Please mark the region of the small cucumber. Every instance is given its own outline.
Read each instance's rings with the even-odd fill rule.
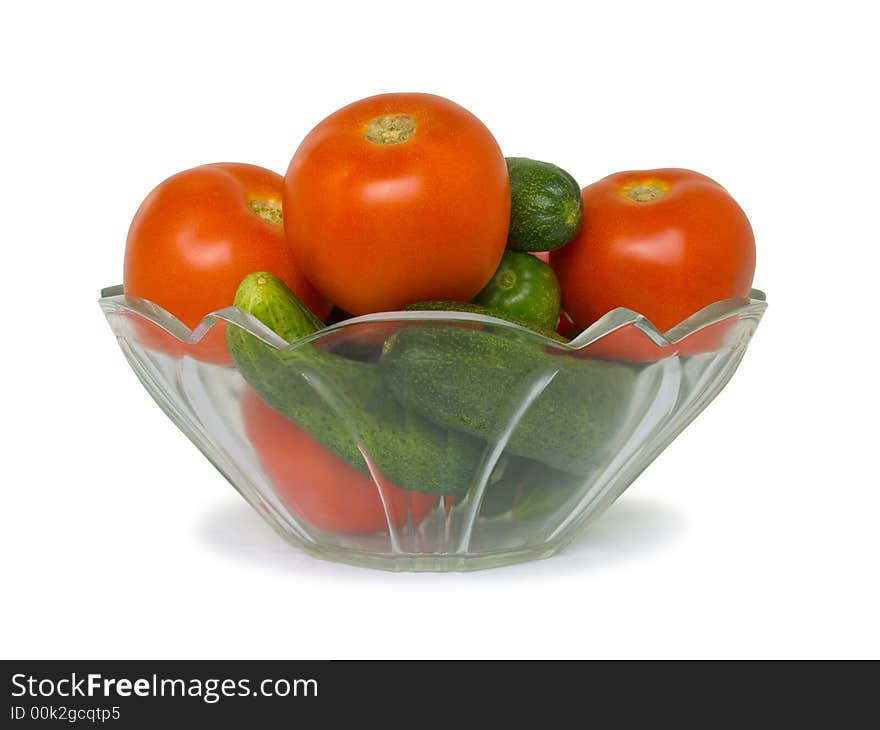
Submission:
[[[542,328],[554,330],[558,324],[561,301],[561,289],[555,273],[549,265],[532,255],[515,251],[506,251],[498,268],[490,281],[474,299],[475,302],[529,321]]]
[[[411,304],[406,307],[406,311],[465,312],[498,318],[531,330],[547,338],[560,342],[568,342],[568,340],[551,328],[542,327],[527,319],[505,311],[500,310],[480,304],[471,302],[439,301],[427,301]]]
[[[369,474],[369,468],[359,448],[363,449],[382,475],[401,488],[436,494],[460,493],[468,488],[478,469],[484,446],[461,432],[446,430],[403,408],[384,388],[377,365],[343,358],[307,343],[277,350],[240,327],[229,325],[226,329],[227,343],[238,370],[252,388],[274,409],[296,423],[324,446],[362,473]],[[255,316],[289,343],[320,330],[323,325],[283,282],[270,274],[260,272],[247,276],[239,287],[233,304]]]
[[[518,251],[548,251],[557,249],[570,241],[580,229],[583,210],[583,203],[578,183],[569,173],[552,164],[525,158],[506,158],[509,173],[511,190],[511,212],[507,248]]]

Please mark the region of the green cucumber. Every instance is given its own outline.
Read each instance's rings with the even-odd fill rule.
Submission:
[[[362,447],[380,473],[398,487],[435,494],[461,493],[468,488],[478,471],[484,445],[462,433],[445,429],[403,408],[384,388],[377,365],[343,358],[307,343],[279,350],[268,345],[240,327],[229,325],[226,329],[227,343],[236,366],[249,385],[273,408],[297,424],[337,456],[363,473],[369,474],[369,468],[358,446]],[[234,304],[257,318],[289,343],[314,333],[324,326],[283,282],[270,274],[259,272],[245,277],[237,291]]]
[[[525,469],[521,485],[512,508],[512,518],[517,521],[536,521],[550,518],[559,512],[584,485],[583,477],[547,468],[532,462],[538,468]]]
[[[579,185],[569,173],[552,164],[525,158],[506,158],[509,173],[511,190],[511,210],[507,246],[510,250],[523,251],[547,251],[554,250],[568,243],[580,230],[583,210],[583,203]]]
[[[551,517],[568,502],[583,483],[583,477],[554,469],[531,459],[509,456],[493,481],[488,484],[480,507],[480,516],[489,518],[509,514],[516,521],[535,521]]]
[[[550,266],[534,256],[529,254],[515,251],[506,251],[492,279],[474,299],[475,302],[529,321],[540,327],[554,331],[558,323],[561,303],[561,289],[556,274]]]
[[[606,462],[629,404],[636,373],[626,364],[549,354],[539,343],[483,330],[437,325],[403,328],[386,341],[379,367],[387,387],[403,405],[442,427],[495,443],[519,416],[506,444],[507,451],[574,474],[587,474]],[[521,414],[516,411],[531,397],[531,403]]]
[[[430,301],[418,302],[407,306],[406,311],[462,312],[494,317],[507,321],[533,331],[543,336],[558,342],[569,342],[566,338],[558,333],[554,329],[538,326],[534,322],[517,315],[480,304],[471,302],[461,302],[445,301]]]

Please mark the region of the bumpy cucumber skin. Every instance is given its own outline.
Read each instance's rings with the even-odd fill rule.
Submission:
[[[398,487],[436,494],[457,494],[469,488],[482,457],[483,445],[461,432],[448,431],[403,408],[385,389],[376,365],[345,359],[307,344],[278,351],[241,328],[231,325],[226,327],[228,348],[240,373],[265,402],[297,424],[337,456],[363,473],[369,474],[369,469],[358,447],[360,443],[380,473]],[[269,275],[261,274],[263,282],[244,280],[234,303],[254,315],[285,339],[294,340],[316,331],[321,324],[283,283]]]
[[[506,158],[510,178],[511,192],[511,214],[507,245],[508,249],[518,251],[550,251],[559,248],[572,240],[580,229],[583,210],[583,202],[579,185],[569,173],[553,164],[525,158]]]
[[[324,324],[295,294],[284,282],[268,272],[255,272],[246,276],[239,285],[234,298],[233,305],[251,314],[289,343],[309,335],[323,328]]]
[[[407,306],[406,311],[416,311],[463,312],[495,317],[531,330],[543,336],[558,342],[568,342],[569,340],[552,329],[543,327],[528,319],[503,311],[477,303],[448,301],[432,301],[418,302]]]
[[[482,331],[436,325],[429,327],[409,327],[394,334],[386,343],[380,366],[385,383],[403,405],[439,425],[491,442],[496,440],[509,423],[513,411],[540,376],[556,373],[546,389],[532,402],[511,434],[506,447],[510,453],[539,461],[549,466],[575,474],[588,474],[607,459],[609,443],[621,423],[635,379],[634,371],[625,364],[550,355],[538,344]]]

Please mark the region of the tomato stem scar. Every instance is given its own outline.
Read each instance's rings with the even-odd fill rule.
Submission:
[[[407,141],[416,133],[416,124],[414,119],[410,114],[402,113],[381,115],[370,120],[365,126],[364,137],[369,141],[378,145],[390,145],[399,144]]]
[[[638,203],[651,202],[660,198],[667,194],[669,190],[669,185],[660,181],[647,181],[649,182],[632,183],[625,185],[621,191],[624,196],[633,201]]]
[[[275,200],[253,199],[248,202],[249,209],[263,220],[272,225],[280,226],[283,222],[283,216],[281,203]]]

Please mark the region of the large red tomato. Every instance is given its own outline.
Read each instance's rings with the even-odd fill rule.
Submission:
[[[437,496],[404,490],[381,479],[381,493],[371,478],[348,465],[326,449],[307,433],[266,404],[253,390],[247,388],[240,403],[246,433],[257,454],[263,469],[283,502],[297,517],[318,528],[349,533],[359,533],[386,530],[389,522],[397,527],[404,525],[409,517],[413,524],[419,524],[438,503]]]
[[[238,285],[245,276],[254,271],[269,271],[285,281],[319,317],[326,316],[330,308],[299,270],[284,237],[281,212],[282,176],[265,169],[248,164],[222,163],[201,166],[174,175],[155,188],[142,203],[132,222],[127,239],[124,267],[124,289],[126,295],[148,299],[164,308],[192,329],[210,312],[231,305]],[[224,363],[230,361],[223,338],[223,328],[218,326],[209,333],[208,340],[189,353],[202,359]],[[174,354],[181,354],[170,339],[153,329],[141,327],[142,340],[149,346]]]
[[[444,98],[416,92],[373,96],[340,109],[316,126],[300,145],[289,166],[284,183],[285,232],[298,264],[323,295],[353,315],[398,309],[416,301],[445,299],[467,301],[477,294],[494,274],[505,248],[510,208],[509,178],[504,157],[489,130],[470,112]]]
[[[582,330],[614,308],[626,307],[645,315],[663,333],[716,300],[748,296],[755,268],[755,242],[752,229],[742,209],[724,188],[706,176],[682,168],[615,173],[583,189],[583,227],[572,242],[551,253],[551,263],[558,275],[563,293],[563,306]],[[701,349],[709,348],[723,328],[715,328],[713,337],[699,336]]]

